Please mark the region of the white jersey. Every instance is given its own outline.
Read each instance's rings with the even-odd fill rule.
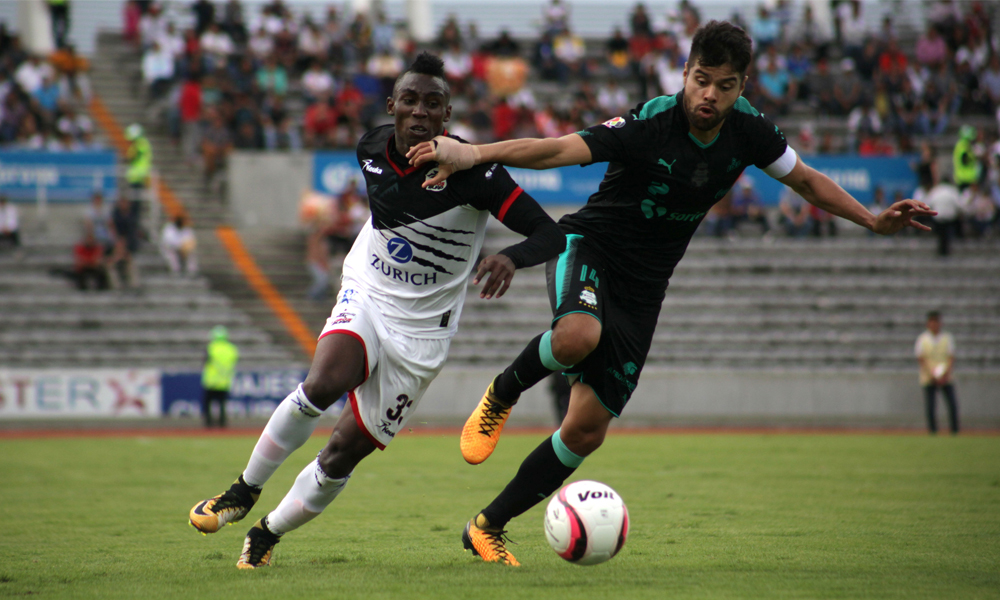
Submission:
[[[466,294],[467,284],[483,243],[488,212],[467,206],[459,206],[433,217],[402,226],[380,230],[375,228],[371,219],[365,224],[344,262],[343,273],[345,285],[362,287],[386,319],[387,326],[412,337],[431,338],[447,338],[455,334]]]

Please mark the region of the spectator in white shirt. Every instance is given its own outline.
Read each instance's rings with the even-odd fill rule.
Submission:
[[[183,272],[189,276],[194,276],[197,272],[197,259],[196,252],[197,242],[193,228],[186,223],[184,216],[177,216],[174,220],[166,223],[161,233],[160,246],[161,253],[167,262],[172,274],[178,275]]]
[[[314,59],[309,68],[302,76],[302,86],[306,96],[307,101],[312,102],[318,97],[323,94],[332,94],[335,82],[333,78],[328,71],[324,69],[320,59]]]
[[[175,61],[181,59],[185,53],[185,43],[181,34],[177,31],[173,22],[168,22],[165,31],[157,40],[162,48],[168,52],[173,56]]]
[[[252,55],[259,60],[262,60],[272,53],[274,49],[274,42],[272,36],[266,32],[265,28],[261,27],[255,30],[257,31],[251,37],[248,43],[248,47]]]
[[[28,60],[21,64],[15,72],[14,79],[27,94],[32,95],[41,88],[46,77],[53,81],[55,77],[54,69],[47,63],[42,61],[39,56],[31,56]]]
[[[143,55],[142,68],[143,81],[149,88],[150,94],[153,99],[157,99],[163,96],[170,86],[174,77],[175,69],[174,58],[170,52],[160,46],[159,42],[154,41],[149,50]]]
[[[938,255],[943,256],[950,255],[951,241],[956,234],[960,223],[961,199],[958,188],[951,184],[947,177],[942,177],[938,183],[931,188],[923,199],[937,214],[933,219],[933,228],[938,238]]]
[[[619,85],[617,78],[609,78],[606,84],[599,89],[597,95],[598,104],[606,117],[618,116],[624,114],[629,109],[629,100],[627,91]]]
[[[18,212],[16,206],[10,203],[5,195],[0,195],[0,248],[4,248],[8,246],[15,248],[20,247]]]
[[[202,35],[200,39],[201,47],[205,53],[213,62],[215,68],[224,68],[229,56],[234,53],[235,47],[229,35],[222,30],[218,23],[214,23]]]

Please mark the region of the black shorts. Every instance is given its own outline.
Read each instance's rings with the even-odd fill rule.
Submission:
[[[630,296],[628,286],[615,280],[614,274],[606,270],[601,259],[602,253],[581,235],[567,233],[567,246],[564,252],[546,265],[547,285],[554,316],[552,324],[567,314],[584,313],[594,316],[603,325],[598,347],[580,363],[565,370],[564,374],[591,386],[603,406],[616,417],[620,415],[636,386],[653,338],[661,303],[653,300],[636,301],[634,293]]]

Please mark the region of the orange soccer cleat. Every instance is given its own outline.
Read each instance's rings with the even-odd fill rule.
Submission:
[[[460,445],[463,457],[469,464],[479,464],[486,460],[494,451],[505,423],[515,402],[507,404],[498,399],[494,392],[494,385],[492,381],[479,403],[465,424],[462,431]]]
[[[228,524],[233,524],[241,520],[250,512],[260,495],[260,488],[254,488],[243,482],[241,475],[226,492],[198,503],[189,511],[189,520],[190,524],[204,534],[215,533]]]
[[[467,524],[462,536],[464,548],[472,551],[474,555],[481,557],[486,562],[501,562],[507,565],[516,567],[521,565],[513,555],[508,552],[505,545],[506,541],[506,531],[499,528],[490,528],[488,520],[480,513]]]
[[[280,536],[273,533],[266,526],[265,519],[258,520],[248,532],[241,555],[236,566],[240,569],[252,569],[269,566],[273,555],[274,546],[280,541]]]

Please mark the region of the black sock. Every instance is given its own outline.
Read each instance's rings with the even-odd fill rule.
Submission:
[[[494,381],[494,392],[499,399],[509,403],[517,400],[521,393],[530,388],[553,372],[542,364],[539,350],[541,338],[546,334],[542,333],[531,340],[517,358]]]
[[[560,488],[562,484],[577,468],[564,466],[556,454],[551,437],[544,440],[522,463],[516,475],[506,487],[482,513],[489,522],[491,527],[503,527],[510,520],[522,514]]]
[[[253,486],[247,483],[244,479],[241,473],[237,481],[232,485],[233,489],[238,491],[240,488],[248,490],[251,494],[260,494],[263,488],[258,486]]]

